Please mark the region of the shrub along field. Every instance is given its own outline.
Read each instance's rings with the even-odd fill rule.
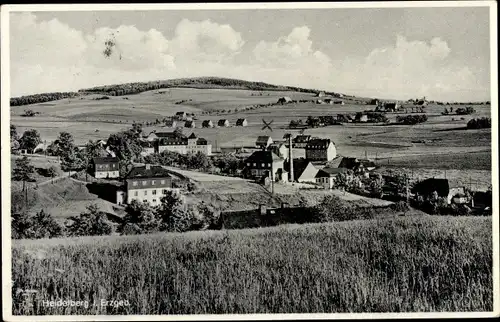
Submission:
[[[361,312],[491,311],[493,303],[492,282],[492,217],[447,217],[421,216],[376,220],[364,220],[324,224],[295,225],[235,231],[211,231],[184,233],[41,240],[14,240],[12,258],[13,288],[13,314],[39,315],[92,314],[171,314]],[[89,307],[49,307],[41,305],[43,300],[69,299],[89,301]],[[101,299],[127,300],[129,305],[115,306],[99,306]]]

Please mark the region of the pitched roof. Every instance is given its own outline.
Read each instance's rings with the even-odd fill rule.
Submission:
[[[246,162],[253,163],[251,162],[258,163],[271,163],[274,161],[278,161],[283,160],[271,151],[255,151],[247,158]]]
[[[294,143],[304,143],[308,142],[311,138],[311,135],[300,135],[296,136],[293,140]]]
[[[176,112],[176,115],[182,115],[186,114],[186,112],[180,111],[181,112]]]
[[[150,148],[154,147],[153,142],[147,141],[140,141],[140,145],[143,147]]]
[[[202,138],[198,138],[196,142],[197,145],[208,145],[208,141],[206,139]]]
[[[170,177],[169,171],[160,166],[155,165],[151,165],[148,170],[146,166],[141,166],[135,167],[127,174],[127,178],[144,178],[165,177]]]
[[[194,139],[198,137],[196,135],[194,132],[192,133],[191,134],[188,138],[190,139]]]
[[[107,164],[118,163],[119,161],[119,159],[115,157],[96,157],[92,159],[94,164]]]
[[[194,123],[195,125],[194,121],[186,121],[184,124],[185,127],[194,127]]]
[[[360,163],[357,158],[351,157],[343,157],[341,160],[340,164],[338,166],[339,168],[343,168],[352,169],[356,168]]]
[[[306,149],[326,149],[331,144],[329,143],[335,144],[329,139],[324,139],[314,138],[316,139],[311,139],[307,142]]]
[[[334,177],[338,174],[347,172],[347,169],[343,168],[330,168],[326,167],[324,168],[319,170],[317,174],[316,173],[316,178],[325,177]]]
[[[270,138],[272,142],[272,140],[270,136],[258,136],[256,143],[257,145],[262,144],[267,144]]]
[[[168,120],[167,120],[164,122],[166,126],[171,126],[177,123],[175,122],[177,121],[170,119]]]
[[[226,119],[221,119],[218,121],[218,125],[223,125],[227,122],[228,123],[230,122]]]
[[[236,124],[239,125],[243,124],[246,119],[245,118],[241,118],[237,120]]]
[[[203,126],[206,126],[212,124],[212,121],[210,120],[204,120],[202,123]]]

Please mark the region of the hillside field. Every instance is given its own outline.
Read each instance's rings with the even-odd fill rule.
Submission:
[[[269,228],[128,236],[116,236],[42,240],[14,240],[12,253],[13,315],[125,314],[325,313],[384,312],[442,312],[491,311],[493,306],[492,263],[492,217],[448,217],[410,216],[379,220],[357,221],[324,224],[290,225]],[[88,307],[45,307],[41,301],[60,298],[88,301]],[[127,300],[129,304],[115,307],[99,305],[101,299]]]

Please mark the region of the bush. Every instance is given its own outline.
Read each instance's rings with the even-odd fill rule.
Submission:
[[[416,114],[418,115],[413,115],[397,116],[396,120],[397,122],[398,123],[408,125],[414,125],[420,123],[426,122],[428,119],[426,114]]]
[[[399,201],[390,205],[390,209],[394,211],[401,212],[405,212],[411,209],[406,201]]]
[[[470,129],[476,129],[487,128],[491,128],[491,118],[483,117],[484,118],[471,119],[467,124],[467,128]]]
[[[69,219],[73,222],[67,226],[70,235],[75,236],[93,236],[108,235],[113,231],[111,224],[107,221],[106,214],[98,209],[96,204],[92,204],[87,207],[87,212],[81,213],[79,217],[72,217]]]
[[[12,214],[12,219],[11,230],[13,239],[28,239],[51,238],[60,237],[64,235],[64,230],[62,226],[57,223],[51,215],[42,210],[34,215],[31,215],[25,212],[17,213]]]
[[[328,195],[323,198],[323,200],[311,209],[312,221],[315,222],[323,222],[342,221],[360,219],[369,219],[373,218],[374,213],[364,207],[360,207],[350,202],[343,200],[336,196]]]
[[[470,106],[464,108],[460,107],[455,110],[455,111],[457,115],[468,115],[472,114],[476,112],[474,108]]]
[[[160,223],[154,212],[153,208],[147,203],[143,203],[138,201],[134,199],[131,203],[127,205],[125,210],[126,214],[123,219],[124,221],[122,225],[118,230],[123,234],[130,234],[134,231],[137,233],[148,233],[155,232],[159,230]]]

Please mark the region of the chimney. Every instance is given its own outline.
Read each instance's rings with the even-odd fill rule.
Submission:
[[[150,170],[151,169],[151,165],[149,164],[145,164],[145,168],[146,170]]]
[[[290,177],[289,181],[292,182],[294,182],[293,162],[293,154],[292,139],[292,135],[290,134],[288,138],[289,142],[289,153],[290,171]]]

